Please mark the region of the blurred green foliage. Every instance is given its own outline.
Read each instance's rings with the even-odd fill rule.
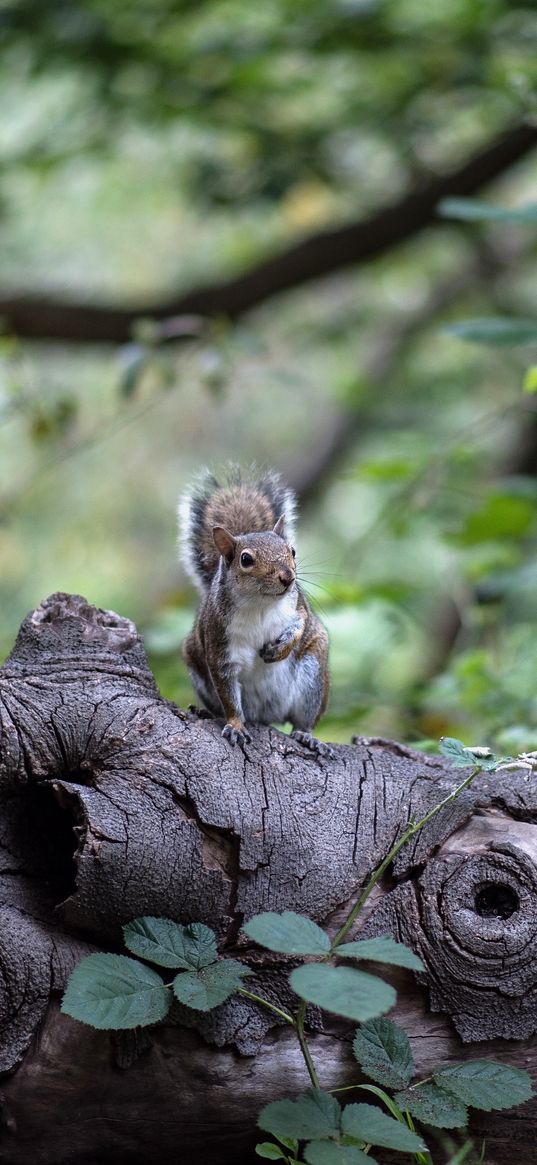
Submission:
[[[54,589],[81,591],[94,603],[129,614],[144,630],[153,668],[165,694],[185,704],[193,697],[177,649],[193,617],[194,597],[176,563],[175,499],[199,464],[259,460],[305,483],[315,466],[320,488],[304,504],[298,545],[304,582],[331,630],[333,697],[320,734],[346,740],[353,730],[415,740],[446,734],[511,750],[537,745],[535,600],[537,446],[532,349],[509,346],[521,337],[535,344],[535,158],[530,155],[479,201],[449,200],[436,227],[368,264],[274,298],[235,325],[217,319],[186,340],[158,344],[149,318],[124,348],[25,343],[7,332],[0,341],[0,640],[7,652],[23,614]],[[242,270],[292,240],[391,203],[413,184],[456,163],[510,123],[535,113],[537,24],[534,5],[486,0],[270,0],[254,8],[243,0],[194,3],[169,0],[4,1],[1,5],[0,275],[4,289],[98,301],[144,302]],[[437,288],[452,282],[456,290],[437,301]]]

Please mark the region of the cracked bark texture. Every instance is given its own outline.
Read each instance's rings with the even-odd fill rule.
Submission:
[[[90,606],[82,597],[56,594],[27,617],[0,675],[0,1066],[2,1072],[0,1161],[9,1165],[157,1164],[166,1159],[201,1159],[209,1165],[252,1159],[256,1113],[268,1100],[300,1092],[308,1085],[296,1039],[253,1003],[237,997],[202,1018],[182,1007],[158,1029],[116,1036],[94,1031],[58,1013],[58,996],[75,962],[92,949],[121,950],[121,924],[143,913],[205,922],[217,932],[222,951],[236,953],[256,970],[255,990],[289,1007],[288,959],[254,949],[240,933],[241,921],[262,910],[294,909],[335,930],[369,875],[413,816],[416,820],[457,785],[465,773],[393,742],[371,739],[336,748],[333,759],[318,759],[277,730],[258,729],[244,752],[229,747],[217,722],[200,721],[162,699],[148,670],[142,643],[129,620]],[[441,1062],[485,1056],[537,1068],[533,1036],[537,1028],[537,794],[534,780],[512,773],[481,777],[404,849],[369,907],[364,933],[393,933],[420,953],[427,969],[420,984],[406,971],[394,977],[399,993],[395,1017],[408,1029],[420,1074]],[[533,1161],[535,1104],[473,1121],[476,1136],[487,1134],[487,1165],[505,1165],[516,1147],[520,1165]],[[352,1027],[311,1012],[312,1048],[324,1088],[358,1079],[351,1053]]]

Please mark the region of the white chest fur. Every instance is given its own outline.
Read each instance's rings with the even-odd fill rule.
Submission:
[[[297,594],[288,592],[272,600],[267,596],[260,596],[259,600],[242,604],[235,612],[230,620],[227,633],[229,662],[242,669],[250,670],[258,659],[260,663],[259,650],[264,644],[276,640],[296,617]]]
[[[259,650],[265,643],[274,642],[293,621],[296,616],[297,593],[287,593],[273,601],[262,595],[259,601],[243,605],[235,612],[230,621],[227,636],[229,661],[237,670],[245,719],[260,723],[283,722],[290,717],[300,679],[293,656],[281,661],[267,664],[260,657]]]

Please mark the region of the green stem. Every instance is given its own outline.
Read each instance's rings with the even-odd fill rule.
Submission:
[[[295,1018],[272,1003],[264,998],[241,987],[237,988],[238,993],[261,1005],[275,1013],[289,1024],[296,1028],[297,1024]]]
[[[432,1158],[428,1149],[423,1152],[416,1152],[413,1156],[414,1165],[432,1165]],[[418,1131],[410,1113],[407,1110],[404,1114],[408,1128],[413,1132],[418,1132]]]
[[[239,986],[236,992],[263,1006],[276,1014],[295,1029],[303,1056],[313,1087],[320,1089],[320,1083],[307,1041],[304,1028],[304,1024],[307,1005],[305,1001],[301,1001],[296,1018],[264,998]]]
[[[400,838],[394,845],[378,868],[373,873],[369,881],[350,912],[346,920],[336,935],[332,943],[331,953],[336,953],[337,948],[347,935],[371,893],[399,852],[412,836],[418,832],[442,809],[457,798],[472,781],[481,770],[481,766],[476,766],[461,784],[430,810],[420,821],[410,824]]]
[[[345,1086],[341,1086],[325,1090],[332,1094],[354,1090],[361,1086],[358,1084],[352,1084]]]
[[[298,1009],[295,1023],[298,1039],[310,1078],[313,1088],[320,1089],[320,1083],[305,1035],[304,1024],[307,1005],[305,1001],[301,1001]]]

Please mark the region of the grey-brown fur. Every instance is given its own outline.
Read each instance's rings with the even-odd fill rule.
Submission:
[[[181,500],[183,560],[203,593],[195,626],[185,642],[183,651],[198,698],[213,715],[226,717],[224,733],[232,743],[246,743],[250,738],[245,722],[266,724],[290,720],[299,740],[317,750],[321,747],[310,733],[327,706],[328,693],[328,639],[325,629],[310,608],[296,581],[295,551],[290,541],[295,499],[276,473],[266,473],[258,478],[232,471],[222,486],[208,473]]]
[[[184,567],[194,583],[202,593],[210,586],[219,558],[212,536],[212,526],[223,525],[233,534],[269,531],[283,514],[288,537],[293,537],[296,505],[296,497],[293,491],[283,484],[279,475],[271,470],[257,471],[255,467],[245,470],[232,464],[223,470],[219,480],[206,468],[181,497],[178,508],[181,537],[181,556]]]

